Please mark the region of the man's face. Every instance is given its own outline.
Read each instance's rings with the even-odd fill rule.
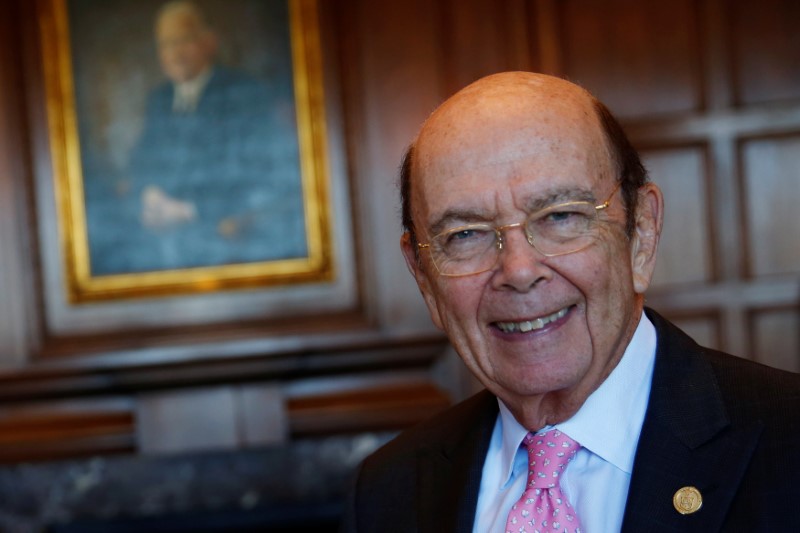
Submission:
[[[191,14],[178,12],[166,15],[157,23],[156,36],[162,70],[169,79],[176,83],[184,82],[194,78],[210,65],[214,50],[213,37],[208,30],[204,30],[198,21]]]
[[[614,193],[609,208],[601,211],[596,241],[581,251],[548,259],[529,245],[520,227],[504,231],[504,246],[494,270],[462,277],[441,276],[431,262],[428,250],[420,250],[421,264],[415,265],[412,246],[404,242],[404,251],[437,325],[445,331],[470,370],[514,411],[528,399],[542,395],[582,401],[601,383],[619,360],[637,324],[641,303],[634,286],[633,242],[625,236],[625,215],[620,192]],[[421,133],[416,146],[412,190],[412,210],[420,242],[427,242],[437,231],[471,222],[488,222],[499,226],[521,222],[530,212],[556,201],[589,200],[595,205],[603,202],[616,187],[616,175],[594,113],[583,94],[559,94],[544,105],[519,103],[519,91],[481,99],[468,96],[433,115]],[[508,325],[539,327],[524,333]]]

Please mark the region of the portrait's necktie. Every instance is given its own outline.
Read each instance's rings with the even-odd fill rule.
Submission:
[[[581,533],[582,529],[579,519],[561,489],[560,478],[568,463],[575,455],[581,445],[557,430],[552,430],[542,435],[528,434],[524,440],[528,455],[528,473],[527,484],[521,498],[513,505],[507,520],[506,533]]]

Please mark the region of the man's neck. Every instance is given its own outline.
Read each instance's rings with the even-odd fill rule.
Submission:
[[[181,82],[174,83],[175,91],[174,90],[173,110],[177,112],[193,112],[196,108],[209,81],[213,73],[213,69],[210,65],[192,79]]]
[[[192,78],[187,80],[172,83],[178,89],[189,87],[194,87],[202,89],[209,81],[213,72],[213,67],[209,65]]]

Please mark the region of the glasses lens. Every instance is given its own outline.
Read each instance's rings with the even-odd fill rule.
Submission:
[[[541,253],[548,256],[563,255],[581,250],[593,242],[597,232],[597,211],[594,205],[588,202],[570,202],[552,206],[531,214],[526,221],[525,230],[529,243]],[[462,226],[445,231],[432,239],[430,249],[433,262],[440,274],[448,276],[460,276],[479,273],[491,269],[497,261],[500,251],[498,244],[498,230],[487,224],[474,224]],[[502,227],[505,231],[516,225]]]
[[[497,239],[496,231],[489,225],[467,225],[445,231],[432,239],[432,258],[435,265],[441,274],[448,275],[465,275],[479,272],[489,269],[496,260],[498,251],[496,243]]]
[[[595,237],[597,224],[597,213],[595,207],[587,202],[570,202],[546,208],[530,215],[526,224],[526,231],[530,242],[542,253],[546,255],[559,255],[574,252],[590,244]]]

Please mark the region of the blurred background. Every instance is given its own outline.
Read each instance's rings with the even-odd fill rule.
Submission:
[[[66,288],[47,93],[41,37],[53,5],[65,0],[7,1],[0,24],[0,531],[299,531],[335,530],[348,480],[360,458],[401,430],[478,389],[432,324],[399,252],[400,225],[396,173],[403,151],[426,116],[447,96],[479,77],[503,70],[533,70],[563,76],[592,90],[620,118],[666,198],[666,220],[657,273],[646,303],[677,323],[702,344],[780,368],[800,372],[800,60],[800,3],[793,0],[327,0],[296,3],[317,8],[322,69],[334,274],[328,281],[219,291],[207,286],[194,292],[84,303],[71,303]]]

